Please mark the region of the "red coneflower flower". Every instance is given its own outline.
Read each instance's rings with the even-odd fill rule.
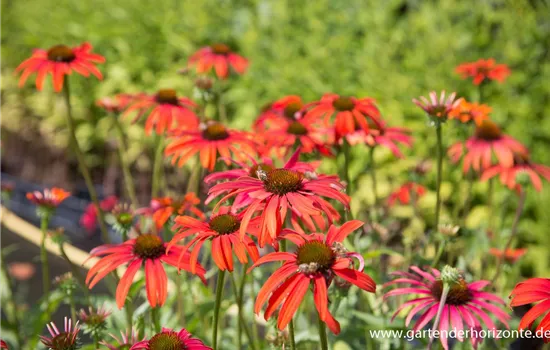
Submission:
[[[374,147],[378,145],[388,148],[397,158],[404,158],[404,157],[397,144],[401,144],[407,147],[412,147],[413,138],[410,134],[410,130],[405,128],[391,127],[386,126],[385,122],[381,121],[379,125],[369,124],[369,132],[366,132],[357,126],[355,132],[344,135],[350,145],[354,145],[364,143],[371,147]]]
[[[550,309],[550,279],[542,278],[532,278],[522,282],[518,283],[510,294],[511,301],[509,306],[514,307],[539,302],[538,304],[533,307],[524,315],[519,324],[518,329],[526,329],[531,328],[535,320],[541,315],[546,314],[540,322],[536,329],[537,332],[543,330],[544,343],[550,342],[550,338],[548,337],[546,332],[550,327],[550,313],[547,313]]]
[[[423,96],[420,96],[419,99],[412,99],[413,103],[423,109],[429,116],[438,120],[445,121],[451,111],[459,105],[460,99],[455,100],[456,96],[455,92],[451,93],[446,99],[446,95],[445,90],[441,92],[439,99],[437,97],[437,93],[433,91],[429,93],[429,99]]]
[[[96,101],[96,105],[104,110],[108,112],[115,113],[119,113],[125,110],[128,106],[138,95],[129,94],[125,93],[121,93],[110,97],[104,97]]]
[[[264,316],[267,321],[281,304],[282,306],[278,314],[277,326],[281,331],[285,328],[296,312],[305,294],[311,285],[313,289],[314,301],[321,320],[325,322],[331,331],[337,335],[340,331],[340,326],[330,313],[328,306],[328,289],[334,277],[339,277],[346,281],[351,283],[366,291],[374,293],[376,289],[376,284],[371,277],[362,272],[364,263],[360,254],[348,252],[341,242],[352,232],[363,226],[363,222],[355,220],[344,223],[341,227],[331,225],[326,236],[319,234],[306,235],[292,230],[285,229],[280,237],[289,240],[297,245],[296,253],[282,252],[274,252],[260,258],[248,271],[267,262],[283,261],[283,265],[268,278],[259,292],[255,304],[254,310],[257,315],[264,303],[269,302]],[[352,257],[358,258],[360,262],[359,270],[353,267]]]
[[[44,189],[43,192],[38,191],[30,192],[26,193],[26,198],[34,204],[41,207],[49,209],[54,209],[58,207],[64,200],[70,196],[70,192],[68,192],[60,188],[55,187],[50,189]]]
[[[161,89],[155,95],[140,94],[136,95],[133,104],[129,105],[123,115],[126,115],[138,110],[138,114],[133,121],[134,123],[146,113],[150,111],[145,124],[145,131],[149,136],[154,127],[157,134],[161,134],[166,130],[176,126],[181,129],[193,129],[197,127],[199,123],[199,119],[193,110],[197,106],[194,102],[187,98],[178,96],[174,89]]]
[[[531,162],[529,155],[524,152],[514,153],[513,158],[513,163],[511,167],[506,167],[501,164],[496,165],[487,169],[482,173],[481,180],[485,181],[499,174],[501,183],[511,189],[517,189],[518,175],[525,174],[533,185],[536,190],[541,192],[542,188],[542,182],[540,176],[541,176],[550,182],[550,167],[544,165]]]
[[[120,338],[112,334],[109,335],[119,344],[115,345],[110,344],[105,341],[100,342],[100,344],[106,346],[110,350],[122,350],[129,349],[135,344],[141,341],[145,341],[145,337],[141,340],[139,340],[139,336],[136,330],[132,329],[131,332],[125,332],[127,333],[120,332],[121,336]]]
[[[456,72],[464,79],[471,77],[473,78],[473,83],[477,85],[481,84],[485,79],[492,80],[496,80],[501,83],[511,74],[510,70],[506,64],[497,64],[493,58],[489,59],[479,59],[478,61],[469,63],[463,63],[456,67]]]
[[[93,203],[90,203],[86,208],[84,212],[79,221],[88,233],[91,234],[95,232],[97,228],[98,222],[98,216],[97,209]],[[118,198],[114,195],[103,199],[100,203],[101,210],[104,212],[108,212],[112,210],[118,202]]]
[[[460,104],[451,110],[448,115],[449,119],[456,119],[463,123],[467,123],[471,121],[474,121],[476,125],[481,125],[483,121],[488,120],[489,118],[489,114],[492,110],[492,108],[484,104],[472,103],[468,102],[464,99],[460,99]]]
[[[60,92],[63,88],[64,76],[69,75],[74,71],[79,74],[88,77],[92,74],[101,80],[103,77],[100,71],[96,68],[95,64],[105,62],[105,58],[100,55],[91,53],[92,47],[89,43],[84,43],[77,47],[71,48],[65,45],[56,45],[47,50],[39,49],[35,49],[31,57],[24,61],[16,68],[16,72],[22,71],[21,77],[19,83],[19,87],[23,86],[30,75],[35,72],[37,73],[36,82],[36,86],[38,90],[42,90],[44,80],[47,74],[51,74],[53,79],[53,85],[56,92]]]
[[[493,122],[489,120],[485,120],[480,124],[476,128],[475,134],[464,143],[459,142],[451,146],[448,151],[449,156],[454,163],[458,162],[466,150],[463,162],[463,170],[465,174],[472,168],[478,172],[489,168],[492,164],[492,154],[495,154],[500,166],[507,168],[514,166],[514,153],[527,153],[527,149],[521,143],[510,136],[503,134],[500,128]]]
[[[200,200],[194,192],[189,192],[181,199],[175,199],[171,197],[160,197],[152,199],[149,207],[138,209],[135,213],[151,216],[156,225],[157,230],[164,226],[172,216],[188,213],[192,214],[204,220],[204,213],[196,207],[200,204]]]
[[[181,167],[192,157],[198,152],[200,155],[200,162],[202,166],[212,172],[219,155],[224,158],[226,164],[230,164],[231,153],[235,157],[243,159],[246,157],[252,157],[257,154],[256,148],[257,144],[253,141],[248,133],[226,128],[223,124],[213,121],[208,121],[195,130],[191,131],[174,131],[172,141],[165,150],[165,155],[169,156],[172,155],[172,164],[176,164]]]
[[[273,124],[277,125],[282,120],[293,120],[300,119],[302,115],[301,111],[305,106],[301,97],[296,95],[290,95],[268,104],[262,108],[262,112],[254,123],[253,127],[255,131],[262,132]]]
[[[305,106],[307,109],[306,116],[316,119],[324,116],[325,120],[325,124],[329,124],[330,118],[335,114],[335,121],[334,125],[336,137],[338,138],[349,133],[354,133],[357,124],[365,131],[369,130],[368,119],[377,125],[381,124],[379,123],[380,112],[375,104],[375,100],[371,98],[361,98],[341,96],[336,94],[325,94],[320,101],[311,103]]]
[[[412,195],[411,196],[411,191],[413,191],[414,195],[417,200],[424,195],[426,191],[425,187],[413,182],[407,182],[401,186],[396,190],[389,195],[388,200],[388,205],[393,206],[397,200],[402,204],[405,205],[410,204]]]
[[[482,291],[490,282],[483,280],[467,283],[461,275],[451,286],[442,310],[440,321],[437,330],[447,332],[441,334],[441,342],[444,348],[448,350],[448,339],[443,336],[453,329],[459,332],[464,329],[464,324],[471,330],[475,329],[479,331],[482,327],[480,320],[491,330],[498,329],[488,314],[492,314],[507,327],[510,316],[495,304],[505,304],[503,300],[494,294]],[[408,313],[404,324],[408,326],[417,313],[421,313],[412,330],[418,331],[427,325],[436,315],[439,308],[444,286],[444,282],[440,278],[440,271],[434,268],[424,271],[413,265],[410,272],[399,271],[391,273],[398,277],[382,286],[385,288],[391,285],[402,284],[408,285],[408,287],[402,287],[391,290],[384,295],[384,300],[391,296],[404,295],[420,295],[400,305],[393,315],[392,320],[404,309],[412,307]],[[482,338],[471,338],[470,340],[475,349]],[[464,338],[458,337],[459,342],[463,342]]]
[[[229,46],[225,44],[219,43],[213,45],[201,48],[190,57],[189,62],[189,66],[195,66],[197,73],[201,74],[209,72],[213,67],[219,79],[226,79],[229,75],[229,66],[238,74],[244,74],[247,68],[249,63],[247,59],[233,52]]]
[[[174,230],[178,230],[168,245],[168,251],[178,242],[193,235],[193,239],[186,244],[181,250],[181,254],[186,254],[191,248],[190,263],[193,272],[193,266],[196,262],[202,245],[207,241],[212,241],[212,256],[219,269],[223,271],[228,270],[233,272],[233,251],[242,264],[248,263],[247,252],[254,262],[259,258],[259,252],[253,240],[249,236],[244,236],[241,241],[239,237],[239,231],[243,213],[237,214],[230,212],[228,207],[223,207],[220,211],[212,216],[208,222],[201,221],[188,216],[178,216],[175,220]]]
[[[489,251],[490,254],[500,259],[503,259],[509,263],[513,264],[514,263],[522,257],[527,252],[527,248],[514,249],[508,248],[510,249],[503,250],[495,248],[490,248]]]
[[[43,344],[51,350],[64,350],[77,349],[78,347],[80,326],[78,321],[73,325],[71,318],[64,317],[64,329],[61,333],[58,329],[55,324],[52,322],[46,325],[51,337],[45,336],[40,336],[40,339]]]
[[[180,269],[191,271],[191,266],[189,261],[190,255],[186,254],[182,257],[182,247],[174,246],[169,253],[165,252],[167,244],[158,236],[153,234],[141,234],[135,239],[131,239],[121,244],[107,244],[95,248],[89,253],[93,257],[102,257],[90,270],[86,278],[86,283],[91,290],[101,279],[121,265],[128,264],[126,271],[120,280],[116,292],[116,301],[119,308],[123,307],[136,272],[144,265],[147,297],[151,306],[154,307],[163,305],[167,296],[167,277],[162,262]],[[205,269],[197,262],[193,268],[196,274],[205,282],[204,275]]]
[[[230,198],[242,193],[248,195],[253,200],[245,210],[240,228],[240,237],[244,237],[248,225],[254,214],[261,210],[259,215],[261,222],[259,232],[259,244],[262,248],[266,243],[270,243],[280,232],[288,211],[293,215],[298,217],[302,223],[312,225],[324,213],[330,223],[339,216],[336,210],[326,201],[322,197],[326,197],[340,201],[348,210],[350,197],[341,192],[345,187],[339,180],[337,176],[329,176],[307,177],[302,173],[293,169],[299,157],[300,149],[298,149],[283,168],[278,168],[267,171],[257,171],[257,177],[245,176],[235,180],[215,185],[209,191],[209,195],[205,203],[207,204],[220,195],[227,193],[216,206],[217,207]]]

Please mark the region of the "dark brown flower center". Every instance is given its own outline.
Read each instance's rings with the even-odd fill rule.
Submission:
[[[75,336],[74,338],[72,333],[68,333],[64,332],[57,335],[51,340],[50,348],[54,349],[55,350],[75,350],[78,348],[77,345],[77,340]]]
[[[186,347],[182,340],[179,338],[176,332],[171,331],[169,332],[159,333],[154,336],[149,340],[148,345],[148,350],[182,350],[186,349]]]
[[[138,256],[143,259],[157,259],[165,253],[165,248],[161,238],[156,235],[152,234],[141,234],[136,240],[134,246],[134,253]]]
[[[355,105],[351,98],[347,97],[340,97],[333,101],[333,106],[336,110],[341,111],[350,111],[354,109]]]
[[[225,44],[219,43],[211,46],[212,52],[214,52],[216,54],[224,55],[229,53],[231,50],[229,46]]]
[[[72,49],[69,47],[65,45],[58,45],[51,47],[47,52],[47,54],[48,60],[58,62],[64,62],[68,63],[73,61],[76,57]]]
[[[217,140],[222,140],[226,139],[230,136],[226,128],[223,124],[215,122],[208,124],[206,128],[203,130],[202,135],[205,139],[214,141]]]
[[[179,103],[176,91],[173,89],[161,89],[157,92],[156,96],[156,100],[158,103],[165,104],[178,105]]]
[[[240,220],[235,216],[231,214],[222,214],[211,218],[209,223],[210,229],[220,234],[228,234],[232,233],[236,231],[240,228]]]
[[[100,326],[105,324],[105,316],[95,313],[91,313],[93,314],[88,315],[88,317],[82,322],[88,326]]]
[[[468,303],[472,298],[471,292],[468,288],[467,283],[463,280],[465,279],[461,279],[451,287],[448,293],[446,301],[446,305],[462,305]],[[432,297],[440,301],[443,290],[443,281],[437,281],[432,284],[431,289]]]
[[[317,270],[327,270],[331,267],[335,260],[335,255],[332,249],[325,242],[319,241],[311,241],[299,246],[296,253],[297,257],[297,264],[300,265],[304,264],[307,265],[313,264],[317,266]]]
[[[285,108],[283,114],[284,112],[285,117],[290,118],[288,119],[293,119],[295,118],[295,114],[300,111],[303,107],[303,104],[300,102],[296,101],[296,102],[289,103]]]
[[[308,132],[307,128],[301,123],[297,121],[294,121],[290,123],[287,129],[287,132],[291,134],[298,135],[306,135]]]
[[[264,188],[269,192],[279,195],[283,195],[290,192],[295,192],[301,189],[302,187],[303,174],[299,172],[287,169],[274,169],[266,174],[264,182]]]
[[[271,171],[275,169],[272,165],[261,163],[263,164],[257,164],[251,167],[249,171],[249,176],[254,178],[258,178],[258,174],[257,173],[258,171],[262,171],[266,173],[266,174]]]
[[[489,141],[494,140],[496,140],[500,138],[502,134],[500,129],[497,124],[489,120],[484,120],[481,124],[477,126],[475,134],[477,138],[478,138]]]
[[[516,165],[520,165],[529,164],[530,162],[530,158],[528,153],[522,152],[515,152],[514,155],[514,164]]]

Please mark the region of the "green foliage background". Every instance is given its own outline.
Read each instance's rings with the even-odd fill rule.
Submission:
[[[59,43],[75,45],[87,40],[92,43],[95,51],[105,56],[108,62],[100,68],[106,74],[103,82],[73,78],[79,122],[78,136],[96,166],[101,166],[102,158],[97,155],[109,136],[111,123],[93,104],[96,98],[119,92],[153,91],[162,87],[174,87],[188,95],[192,95],[192,80],[176,73],[197,48],[212,42],[229,42],[251,61],[250,71],[233,82],[227,98],[235,126],[246,128],[264,103],[288,94],[301,94],[307,101],[316,99],[326,92],[375,97],[386,118],[394,125],[403,125],[413,129],[416,140],[412,160],[432,156],[434,131],[428,127],[424,115],[410,100],[431,90],[457,91],[460,95],[477,99],[477,91],[469,81],[462,81],[454,71],[455,65],[490,57],[510,66],[513,73],[505,83],[491,85],[485,102],[493,107],[493,118],[509,133],[529,146],[536,162],[550,164],[550,102],[550,7],[548,1],[524,0],[463,1],[445,0],[331,1],[251,0],[233,1],[121,0],[117,1],[29,0],[21,1],[7,0],[2,2],[2,128],[20,133],[31,119],[39,119],[41,132],[51,145],[64,148],[67,142],[61,111],[52,101],[53,91],[37,94],[29,81],[23,90],[17,90],[13,69],[36,47],[46,48]],[[521,244],[531,248],[523,263],[525,275],[548,276],[550,261],[547,257],[550,194],[547,183],[542,193],[530,191],[526,214],[520,228]],[[129,126],[132,160],[144,167],[148,166],[141,126]],[[402,182],[412,161],[385,163],[389,157],[383,156],[385,179],[393,177]],[[497,204],[513,210],[516,199],[498,185]],[[474,208],[472,212],[479,216],[468,218],[473,227],[487,217],[483,208]],[[461,192],[457,180],[445,183],[448,196]],[[457,137],[450,123],[445,129],[445,141],[448,146]],[[476,187],[478,203],[484,201],[486,186],[480,183]],[[460,179],[458,171],[448,172],[448,179]],[[360,158],[353,167],[360,174],[363,164]],[[382,192],[389,192],[389,181],[382,181]]]

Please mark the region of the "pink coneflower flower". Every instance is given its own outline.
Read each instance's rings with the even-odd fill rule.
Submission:
[[[43,344],[51,350],[72,350],[80,348],[79,341],[79,334],[80,328],[78,320],[73,326],[71,318],[64,317],[64,331],[59,331],[55,324],[51,322],[47,324],[47,328],[50,334],[50,337],[46,336],[40,336],[40,339]]]
[[[6,342],[4,340],[0,339],[0,348],[3,349],[9,349]]]
[[[378,125],[379,121],[380,113],[375,104],[375,100],[371,98],[361,98],[341,96],[336,94],[325,94],[319,101],[308,104],[304,107],[307,109],[306,116],[315,119],[324,117],[326,126],[330,124],[329,122],[332,116],[335,115],[334,129],[337,139],[349,133],[354,133],[357,124],[365,131],[369,131],[369,125],[368,120]]]
[[[462,276],[458,276],[451,284],[441,315],[437,330],[448,332],[453,329],[459,331],[465,328],[464,324],[470,329],[481,330],[482,326],[481,319],[486,327],[492,330],[498,329],[489,315],[493,315],[507,327],[510,316],[503,311],[498,305],[505,305],[504,300],[493,294],[481,290],[491,282],[483,280],[467,283]],[[441,276],[440,271],[434,268],[429,268],[425,271],[415,266],[410,267],[411,272],[403,272],[399,271],[393,273],[397,278],[385,284],[384,288],[393,285],[404,284],[408,287],[399,287],[388,292],[384,295],[384,299],[399,295],[408,295],[411,299],[401,305],[394,313],[392,320],[406,308],[412,307],[407,315],[404,325],[408,326],[415,315],[421,313],[412,330],[417,331],[423,328],[435,318],[439,308],[444,286]],[[444,349],[449,350],[448,339],[442,336],[440,339]],[[472,344],[475,349],[482,339],[470,338]],[[459,342],[463,342],[464,338],[458,337]],[[415,299],[412,295],[419,295]]]
[[[511,74],[510,70],[506,64],[497,64],[493,58],[489,59],[479,59],[478,61],[469,63],[463,63],[456,67],[456,72],[460,74],[463,79],[470,77],[473,78],[473,82],[476,86],[487,80],[495,80],[501,83]]]
[[[38,191],[30,192],[26,194],[26,198],[31,202],[36,205],[40,207],[46,208],[53,209],[57,208],[64,200],[70,196],[70,192],[63,190],[64,189],[54,187],[50,189],[44,189],[42,192]]]
[[[363,259],[360,254],[348,252],[341,242],[352,232],[363,226],[363,222],[356,220],[344,223],[341,227],[331,225],[326,235],[318,233],[308,235],[285,229],[279,238],[288,240],[297,245],[296,253],[282,252],[276,252],[268,254],[259,259],[249,270],[249,271],[267,262],[282,261],[283,265],[272,274],[263,285],[257,296],[254,311],[258,315],[264,303],[269,302],[263,318],[267,320],[272,316],[278,307],[282,305],[278,314],[277,326],[281,331],[286,327],[298,309],[308,289],[313,286],[313,299],[321,320],[325,322],[331,331],[337,335],[340,331],[340,325],[331,314],[328,308],[329,299],[328,294],[328,287],[336,276],[366,291],[374,293],[376,289],[376,284],[371,277],[362,272],[364,265]],[[360,265],[358,269],[354,269],[352,257],[359,259]]]
[[[176,90],[172,89],[161,89],[154,95],[140,94],[136,95],[132,104],[128,106],[123,115],[127,115],[137,111],[137,115],[132,122],[135,122],[145,114],[149,112],[145,126],[145,131],[149,136],[154,129],[157,134],[162,134],[165,130],[169,130],[176,126],[180,129],[192,129],[197,127],[199,123],[199,119],[193,111],[197,104],[185,97],[178,96]]]
[[[213,171],[217,160],[220,156],[224,159],[226,164],[230,164],[231,155],[242,160],[257,155],[257,144],[251,137],[249,133],[226,128],[223,124],[213,121],[208,121],[195,130],[184,131],[174,131],[172,134],[172,140],[165,150],[165,155],[172,156],[172,165],[176,164],[180,167],[184,165],[190,158],[199,153],[200,162],[203,168]]]
[[[254,200],[246,208],[240,227],[240,237],[244,237],[248,225],[254,214],[258,213],[261,221],[259,232],[259,244],[262,248],[266,243],[270,243],[280,232],[289,210],[291,214],[299,218],[301,222],[305,224],[314,222],[324,214],[330,223],[340,217],[332,205],[321,197],[326,197],[337,200],[348,209],[350,197],[341,192],[345,187],[336,176],[320,176],[308,177],[296,170],[292,170],[299,158],[300,149],[298,149],[283,168],[278,168],[265,172],[260,170],[257,177],[245,176],[232,181],[218,184],[211,188],[206,203],[223,194],[225,195],[216,206],[217,207],[230,198],[242,193],[247,195]]]
[[[527,153],[523,152],[513,154],[513,163],[511,167],[506,167],[500,163],[487,169],[482,173],[481,180],[485,181],[498,175],[502,184],[513,190],[522,189],[518,183],[518,177],[521,175],[525,175],[525,179],[531,182],[536,191],[542,191],[542,183],[541,176],[548,181],[550,181],[550,167],[540,164],[533,163]]]
[[[302,118],[302,110],[305,106],[301,97],[296,95],[289,95],[266,105],[262,109],[261,113],[256,120],[253,125],[254,130],[258,132],[263,132],[267,128],[273,125],[277,125],[282,120],[294,120]]]
[[[120,93],[111,97],[103,97],[96,101],[96,105],[104,110],[108,112],[115,113],[119,113],[125,110],[129,105],[136,97],[136,95],[124,93]]]
[[[91,53],[92,45],[88,43],[84,43],[79,46],[72,48],[65,45],[56,45],[47,50],[39,49],[34,50],[32,56],[20,64],[16,69],[16,73],[22,71],[21,77],[19,83],[19,87],[23,86],[30,75],[35,72],[37,73],[36,82],[36,86],[38,90],[42,90],[44,80],[48,73],[52,75],[54,88],[56,92],[60,92],[63,88],[64,76],[72,74],[73,71],[85,77],[89,77],[91,73],[100,80],[104,77],[94,64],[105,63],[105,58],[97,54]]]
[[[243,75],[247,69],[249,64],[247,59],[233,52],[229,46],[225,44],[220,43],[201,48],[190,57],[188,62],[189,66],[195,66],[197,73],[201,74],[209,72],[213,67],[218,78],[225,79],[228,77],[230,72],[229,67],[231,67],[234,72]]]
[[[458,162],[464,153],[463,166],[464,173],[466,173],[472,168],[477,172],[482,171],[488,168],[492,165],[492,154],[494,153],[500,166],[507,168],[514,166],[514,153],[520,153],[525,154],[529,151],[521,143],[510,136],[503,134],[500,128],[493,122],[489,120],[484,120],[481,124],[477,126],[474,136],[470,137],[465,143],[459,142],[451,146],[448,151],[449,156],[454,163]]]
[[[177,332],[171,329],[163,328],[161,332],[156,334],[148,340],[141,341],[133,345],[129,350],[148,350],[167,349],[204,350],[211,350],[213,349],[207,346],[200,340],[192,337],[192,336],[185,328]]]
[[[85,211],[81,217],[79,223],[84,227],[88,234],[92,234],[96,231],[98,224],[98,216],[97,209],[93,203],[91,203],[86,207]],[[101,210],[104,212],[109,212],[115,207],[118,202],[118,198],[114,195],[103,199],[100,203]]]
[[[550,279],[542,278],[532,278],[517,284],[511,293],[510,297],[511,299],[510,306],[513,307],[540,302],[533,307],[524,315],[519,324],[518,329],[530,329],[537,318],[542,315],[546,314],[540,322],[535,331],[543,330],[544,342],[546,343],[550,342],[550,338],[545,335],[547,335],[546,331],[550,328],[550,305]]]
[[[119,344],[115,345],[110,344],[105,341],[101,341],[100,344],[106,346],[110,350],[126,350],[131,348],[135,344],[141,341],[145,341],[145,337],[140,340],[138,332],[132,328],[131,332],[125,332],[127,333],[120,332],[121,336],[120,338],[112,334],[108,334]]]
[[[127,264],[127,268],[118,285],[116,292],[116,301],[119,308],[123,308],[128,293],[136,273],[143,265],[145,270],[146,291],[149,302],[152,307],[162,306],[167,298],[167,286],[168,280],[163,263],[188,271],[192,271],[189,260],[189,254],[182,255],[181,246],[174,246],[167,254],[166,249],[167,245],[159,236],[152,234],[141,234],[135,239],[131,239],[121,244],[107,244],[94,248],[89,255],[93,257],[101,257],[99,261],[90,269],[86,278],[86,283],[91,290],[98,282],[121,265]],[[193,268],[196,274],[205,282],[204,276],[205,270],[198,262]]]
[[[453,92],[446,98],[445,90],[441,92],[439,99],[438,99],[436,91],[432,91],[429,95],[429,99],[423,96],[418,99],[413,99],[413,104],[414,103],[425,111],[428,115],[436,120],[442,121],[446,120],[450,112],[460,104],[460,99],[455,99],[457,93]]]
[[[392,152],[395,157],[404,158],[404,156],[398,146],[400,144],[409,148],[412,147],[413,138],[410,134],[410,130],[405,128],[391,127],[387,127],[385,122],[381,120],[379,125],[373,124],[369,124],[369,131],[366,132],[360,128],[355,131],[344,136],[350,145],[362,144],[366,144],[370,147],[382,146],[387,148]]]
[[[413,182],[407,182],[396,190],[392,192],[388,198],[388,205],[393,206],[398,200],[401,204],[406,205],[411,202],[411,196],[412,198],[411,192],[414,192],[414,196],[417,200],[424,195],[426,191],[425,187]]]
[[[502,259],[511,264],[515,263],[518,260],[524,255],[528,252],[526,248],[512,249],[510,248],[505,250],[494,248],[490,248],[489,251],[490,254],[500,259]]]

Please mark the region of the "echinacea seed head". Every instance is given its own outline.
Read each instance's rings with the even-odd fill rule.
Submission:
[[[501,129],[499,128],[497,124],[489,120],[483,120],[481,124],[476,127],[475,136],[480,139],[487,140],[487,141],[498,140],[502,135]]]
[[[62,332],[51,339],[51,343],[49,345],[51,349],[56,350],[75,350],[79,348],[79,345],[77,339],[73,333]]]
[[[322,272],[331,268],[336,258],[336,256],[332,248],[324,242],[320,241],[309,241],[298,247],[296,254],[297,256],[297,263],[299,267],[299,271],[310,274],[320,271]]]
[[[290,103],[285,107],[283,112],[285,117],[289,119],[295,119],[296,113],[300,111],[303,107],[303,103],[297,101],[296,102],[292,102]]]
[[[206,139],[212,141],[217,141],[226,139],[230,136],[229,133],[224,125],[220,123],[216,122],[209,122],[211,123],[207,124],[202,132],[202,136]]]
[[[213,53],[223,55],[227,54],[231,51],[229,46],[225,44],[219,43],[218,43],[210,46]]]
[[[177,333],[173,331],[167,332],[159,333],[154,336],[149,340],[148,345],[148,350],[181,350],[186,349],[186,347],[182,340],[178,337]]]
[[[76,59],[76,57],[73,50],[69,47],[65,45],[58,45],[51,47],[47,52],[47,54],[48,60],[58,62],[63,62],[67,63],[71,62]]]
[[[451,284],[445,303],[448,305],[462,305],[467,303],[473,298],[467,284],[461,276],[456,282]],[[443,292],[443,280],[436,280],[432,285],[430,289],[432,295],[435,299],[440,300]]]
[[[235,215],[229,214],[222,214],[213,217],[210,219],[209,224],[210,229],[220,234],[229,234],[237,231],[240,227],[240,221]]]
[[[355,105],[352,99],[348,97],[340,97],[336,99],[335,99],[332,104],[335,109],[339,111],[350,111],[354,109]]]
[[[308,132],[307,128],[301,123],[298,121],[294,121],[290,123],[287,129],[287,132],[291,134],[300,136],[301,135],[306,135]]]
[[[265,174],[266,174],[275,168],[271,165],[263,163],[260,164],[257,164],[251,167],[249,171],[249,176],[255,178],[259,178],[258,175],[258,173],[259,171]]]
[[[136,255],[143,259],[156,259],[160,257],[164,254],[166,249],[163,242],[159,236],[152,234],[143,234],[138,236],[135,242],[133,250]]]
[[[158,103],[165,104],[177,105],[180,103],[179,102],[176,90],[172,89],[160,89],[157,93],[155,98]]]
[[[275,169],[266,173],[263,180],[259,175],[259,177],[264,183],[264,187],[267,191],[278,195],[282,195],[286,194],[290,192],[295,192],[299,191],[302,187],[302,182],[304,177],[302,173],[293,170],[287,169]]]

